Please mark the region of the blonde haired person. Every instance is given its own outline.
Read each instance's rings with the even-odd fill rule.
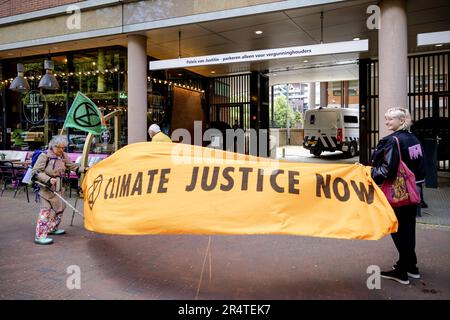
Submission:
[[[64,230],[58,228],[62,218],[63,213],[66,207],[65,203],[52,192],[55,191],[63,197],[64,189],[62,185],[62,181],[63,175],[67,169],[74,171],[79,174],[87,170],[72,162],[64,151],[68,144],[66,136],[54,136],[49,143],[48,151],[41,153],[33,167],[32,173],[36,180],[48,186],[48,188],[44,187],[40,187],[39,192],[41,203],[41,208],[36,228],[35,239],[35,243],[44,245],[53,243],[53,239],[47,237],[48,234],[59,235],[65,234]]]
[[[380,140],[371,158],[371,175],[375,182],[380,185],[386,180],[393,179],[396,177],[400,160],[400,155],[395,137],[399,140],[401,156],[402,160],[414,174],[418,185],[423,184],[425,175],[425,166],[423,149],[419,141],[409,130],[411,123],[411,117],[409,111],[404,108],[395,107],[387,110],[385,114],[385,125],[392,133]],[[409,205],[393,208],[398,221],[398,232],[390,234],[399,253],[399,258],[392,270],[380,273],[383,278],[394,280],[402,284],[409,284],[409,277],[416,278],[420,278],[419,270],[417,267],[417,257],[415,251],[415,246],[416,238],[415,234],[416,216],[418,209],[418,205]]]
[[[156,124],[153,124],[149,127],[148,132],[149,134],[152,142],[172,142],[172,140],[167,135],[162,132],[161,131],[160,127]]]

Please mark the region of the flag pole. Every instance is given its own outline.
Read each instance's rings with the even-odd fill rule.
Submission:
[[[58,135],[60,135],[60,136],[64,134],[64,128],[65,130],[64,124],[63,126],[59,131]]]

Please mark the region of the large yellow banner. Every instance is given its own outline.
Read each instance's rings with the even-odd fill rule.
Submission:
[[[126,146],[90,169],[83,182],[85,226],[88,230],[102,233],[135,235],[144,234],[284,234],[353,239],[378,239],[397,230],[397,222],[394,212],[383,194],[370,177],[370,168],[358,165],[297,163],[248,156],[196,146],[172,143],[137,143]]]

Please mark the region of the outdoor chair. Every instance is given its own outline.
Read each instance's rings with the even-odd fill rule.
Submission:
[[[3,161],[0,164],[0,174],[3,182],[3,186],[1,192],[0,197],[2,197],[5,190],[8,185],[12,186],[14,190],[14,198],[15,198],[19,190],[23,187],[26,193],[28,203],[29,201],[28,185],[21,182],[24,176],[26,171],[23,167],[15,166],[13,162]]]
[[[74,174],[71,174],[70,170],[66,170],[66,171],[63,177],[64,183],[65,187],[66,185],[66,191],[68,188],[69,194],[69,198],[72,198],[72,191],[74,191],[76,192],[76,196],[78,197],[81,190],[81,189],[78,184],[79,184],[79,177],[75,177]]]

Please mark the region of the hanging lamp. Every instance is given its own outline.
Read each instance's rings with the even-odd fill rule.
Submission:
[[[28,82],[24,77],[24,66],[22,63],[18,63],[17,66],[17,75],[10,85],[9,89],[16,92],[24,93],[29,91],[30,90],[30,86]]]
[[[46,73],[41,79],[39,83],[38,87],[42,89],[52,90],[56,90],[60,89],[60,87],[56,78],[53,74],[54,67],[54,63],[53,61],[49,59],[45,59],[44,64],[44,68],[46,69]]]

